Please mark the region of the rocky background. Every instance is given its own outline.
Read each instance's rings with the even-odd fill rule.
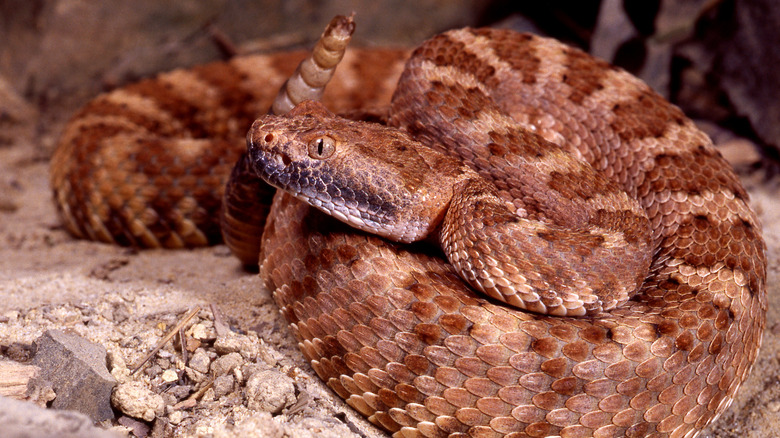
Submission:
[[[439,31],[462,26],[502,26],[554,36],[616,63],[637,74],[691,115],[712,137],[741,174],[763,223],[768,247],[770,297],[776,297],[780,230],[777,169],[780,138],[780,13],[770,0],[738,0],[529,2],[448,0],[305,1],[191,0],[170,1],[0,0],[0,377],[0,393],[29,401],[25,404],[0,397],[0,421],[9,437],[44,430],[63,436],[246,436],[383,436],[320,383],[300,353],[270,297],[255,276],[243,272],[224,246],[192,251],[139,251],[74,240],[62,230],[50,199],[47,163],[63,124],[78,107],[97,94],[157,72],[237,55],[305,47],[312,43],[332,16],[355,11],[358,26],[354,42],[364,46],[412,46]],[[780,392],[777,335],[780,331],[777,306],[771,303],[761,356],[734,404],[702,437],[779,437]],[[138,373],[131,372],[158,343],[164,345]],[[183,335],[163,344],[166,333],[177,333],[180,322]],[[66,410],[31,411],[31,403]],[[64,362],[79,365],[66,371],[55,366]]]

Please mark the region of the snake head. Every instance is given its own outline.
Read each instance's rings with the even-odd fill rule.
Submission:
[[[247,136],[249,156],[253,171],[271,185],[292,195],[356,228],[402,242],[411,242],[423,239],[434,232],[452,195],[450,175],[462,166],[456,160],[433,151],[415,141],[404,132],[378,124],[348,120],[335,116],[318,102],[308,101],[300,104],[285,115],[266,115],[255,121]]]

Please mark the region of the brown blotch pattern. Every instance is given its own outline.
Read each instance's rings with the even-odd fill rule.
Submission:
[[[567,58],[565,65],[566,69],[563,74],[562,81],[571,88],[571,92],[567,98],[576,104],[581,105],[585,98],[595,92],[603,89],[602,80],[609,73],[616,68],[605,61],[593,57],[580,50],[572,48],[567,48],[563,50]]]
[[[675,153],[662,153],[655,156],[651,167],[646,170],[644,181],[637,189],[640,196],[649,192],[661,193],[669,191],[674,192],[683,192],[693,195],[698,195],[708,192],[728,191],[741,200],[747,200],[747,195],[738,178],[718,151],[713,148],[700,145],[686,150],[682,150]]]
[[[500,30],[488,29],[469,29],[476,36],[487,38],[489,42],[489,46],[493,51],[498,59],[509,64],[525,83],[532,84],[537,81],[537,74],[541,61],[536,54],[533,42],[534,37],[528,34],[523,34],[519,35]]]
[[[455,66],[461,71],[472,76],[480,82],[486,82],[495,74],[495,70],[493,66],[484,63],[479,60],[477,56],[470,52],[463,42],[456,41],[444,35],[439,35],[429,40],[427,44],[414,52],[412,56],[421,59],[428,59],[438,66]]]
[[[667,129],[667,125],[671,123],[679,125],[683,124],[687,119],[680,109],[669,103],[648,87],[631,100],[615,104],[612,109],[614,116],[611,127],[618,136],[625,142],[651,137],[657,138],[662,137]]]

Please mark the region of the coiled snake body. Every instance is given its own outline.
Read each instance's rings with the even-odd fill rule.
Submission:
[[[496,186],[494,203],[534,222],[533,240],[545,244],[513,265],[533,270],[517,274],[538,290],[539,307],[569,308],[567,301],[546,297],[546,286],[564,278],[597,292],[615,287],[612,275],[637,288],[586,308],[586,317],[554,317],[515,310],[472,291],[428,244],[402,245],[352,229],[281,192],[275,195],[260,250],[261,274],[319,376],[354,408],[397,436],[693,436],[726,409],[756,359],[764,326],[766,265],[760,227],[734,172],[690,120],[631,75],[552,40],[506,31],[465,29],[436,36],[414,52],[385,119],[418,141],[453,152]],[[259,89],[260,71],[281,67],[280,79],[288,76],[296,64],[285,55],[241,59],[168,74],[98,98],[72,120],[52,161],[52,184],[65,224],[74,234],[119,243],[174,246],[208,243],[213,233],[218,202],[229,168],[244,148],[234,142],[267,104],[278,83]],[[296,134],[325,128],[327,142],[301,142],[308,155],[329,156],[331,144],[358,143],[365,152],[401,144],[372,144],[373,136],[361,133],[345,136],[318,123],[332,117],[315,104],[303,104],[287,115],[262,117],[250,132],[251,143],[294,144]],[[399,62],[383,61],[386,76],[349,77],[377,56],[364,52],[344,58],[348,69],[323,98],[324,104],[341,111],[357,108],[353,97],[371,90],[373,103],[387,103],[390,91],[383,78],[397,78]],[[239,161],[228,189],[227,223],[252,221],[255,214],[239,208],[261,196],[242,182],[258,163],[251,152]],[[620,239],[640,249],[611,258],[591,276],[572,274],[555,261],[561,247],[570,247],[585,260]],[[378,194],[365,187],[333,189],[318,185],[340,178],[297,167],[298,176],[345,206]],[[455,224],[481,218],[474,234],[492,240],[480,227],[507,221],[484,213],[497,211],[481,201]],[[558,222],[586,228],[586,243],[571,243]],[[393,216],[398,205],[387,205],[385,210],[362,206],[363,217]],[[253,224],[227,235],[241,250],[242,233],[262,227]],[[381,178],[382,171],[355,164],[351,172]],[[272,159],[293,170],[297,158],[284,154]],[[385,52],[399,61],[403,52]],[[294,180],[295,194],[306,191]]]

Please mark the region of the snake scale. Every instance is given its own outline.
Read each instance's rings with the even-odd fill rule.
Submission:
[[[466,28],[437,35],[415,50],[402,75],[406,51],[349,49],[321,102],[333,111],[402,128],[403,144],[362,131],[352,122],[341,122],[317,103],[303,103],[284,115],[262,117],[250,130],[248,156],[243,138],[253,120],[267,109],[285,78],[317,75],[292,73],[304,52],[253,56],[167,73],[100,96],[78,113],[67,126],[52,160],[52,187],[65,226],[76,236],[128,245],[177,247],[203,245],[219,240],[219,200],[225,195],[226,240],[244,262],[252,263],[259,248],[260,272],[316,373],[355,409],[396,436],[629,437],[693,437],[729,406],[757,357],[767,308],[765,250],[759,223],[733,170],[686,116],[630,74],[554,40],[502,30]],[[472,234],[487,240],[502,238],[479,230],[522,219],[533,223],[532,240],[542,246],[516,264],[531,271],[516,274],[534,285],[564,283],[564,277],[599,293],[613,286],[612,276],[623,277],[637,289],[586,310],[587,316],[549,316],[515,309],[469,288],[431,242],[400,244],[350,227],[293,198],[256,183],[257,147],[301,144],[304,154],[321,161],[350,143],[371,156],[378,147],[403,149],[417,141],[459,157],[493,188],[480,185],[469,210],[451,222],[455,228],[478,222]],[[318,168],[299,168],[296,156],[281,154],[272,160],[289,170],[287,188],[301,198],[303,179],[312,182],[317,192],[348,206],[376,196],[376,188],[318,187],[341,177],[316,174]],[[622,238],[640,249],[612,258],[593,276],[578,277],[555,263],[561,248],[571,248],[584,259]],[[362,219],[400,215],[399,205],[389,203],[382,208],[361,206]],[[384,170],[356,161],[350,173],[384,181]],[[417,169],[403,158],[399,163],[413,193],[419,193]],[[584,243],[571,242],[560,224],[583,228]],[[449,185],[426,157],[435,190]],[[320,66],[328,50],[327,36],[312,56]],[[478,243],[455,251],[496,250]],[[540,302],[562,308],[542,290]],[[256,201],[273,197],[272,206],[256,206]],[[443,236],[442,225],[425,233]],[[254,220],[269,213],[263,232],[263,225]]]

